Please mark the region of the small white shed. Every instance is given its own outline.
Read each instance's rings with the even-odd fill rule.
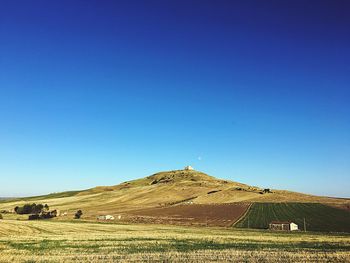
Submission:
[[[105,218],[107,220],[114,220],[115,219],[114,216],[110,215],[106,215]]]
[[[115,219],[114,216],[110,215],[101,215],[97,217],[97,220],[114,220]]]
[[[272,221],[269,225],[269,229],[272,230],[290,231],[294,231],[299,230],[298,225],[295,223],[291,221]]]

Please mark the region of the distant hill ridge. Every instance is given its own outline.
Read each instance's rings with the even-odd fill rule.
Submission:
[[[204,173],[193,170],[175,170],[173,171],[160,172],[146,178],[152,180],[151,184],[164,183],[174,183],[180,181],[186,180],[195,181],[211,181],[215,180],[217,181],[219,180],[215,178]]]
[[[175,170],[159,172],[149,176],[142,178],[134,180],[124,182],[118,185],[112,186],[100,186],[90,189],[81,192],[82,195],[88,192],[93,192],[95,193],[103,191],[111,191],[128,188],[145,186],[158,185],[167,185],[180,184],[178,185],[188,184],[200,186],[208,185],[212,184],[213,185],[230,184],[236,186],[248,187],[247,185],[230,181],[218,179],[205,173],[199,171],[193,170],[184,170]]]
[[[206,182],[227,183],[227,181],[218,179],[214,177],[199,171],[193,170],[173,170],[169,171],[159,172],[147,177],[127,182],[123,184],[139,185],[143,184],[144,185],[150,185],[166,183],[170,183],[191,182],[202,182],[202,183]]]

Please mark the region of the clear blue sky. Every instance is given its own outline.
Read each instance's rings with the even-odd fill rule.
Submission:
[[[350,2],[345,0],[239,1],[228,0],[124,1],[71,0],[67,1],[32,1],[0,0],[0,196],[22,196],[116,184],[164,170],[178,169],[190,164],[197,169],[218,177],[264,187],[286,189],[322,195],[350,197]]]

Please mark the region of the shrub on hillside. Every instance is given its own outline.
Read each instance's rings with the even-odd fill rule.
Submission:
[[[0,219],[3,219],[3,217],[1,213],[0,215]]]
[[[49,212],[43,211],[40,215],[40,219],[49,219],[55,217],[57,217],[57,210],[52,210],[54,211],[47,211]]]
[[[75,214],[75,218],[74,216],[75,219],[80,219],[83,213],[82,214],[82,210],[78,210]]]
[[[39,214],[30,215],[28,218],[28,220],[33,220],[44,219],[48,219],[53,218],[57,216],[57,211],[55,210],[51,211],[47,211],[49,212],[44,211]]]
[[[39,214],[37,214],[29,215],[28,220],[32,220],[45,219],[49,219],[53,218],[57,216],[57,210],[52,210],[54,211],[43,211]]]
[[[36,220],[40,219],[40,216],[37,214],[32,214],[34,215],[29,215],[28,220]]]

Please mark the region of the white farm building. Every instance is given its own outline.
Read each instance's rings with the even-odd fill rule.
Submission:
[[[298,225],[293,222],[289,221],[272,221],[269,225],[269,229],[272,230],[289,231],[294,231],[299,230]]]
[[[101,215],[96,218],[99,220],[114,220],[115,219],[114,216],[110,215]]]

